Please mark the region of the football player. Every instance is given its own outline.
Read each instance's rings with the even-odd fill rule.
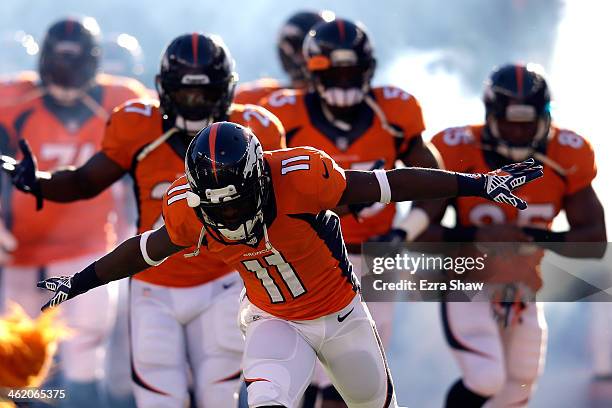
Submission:
[[[312,146],[326,152],[344,169],[368,170],[375,168],[393,169],[397,160],[409,165],[433,168],[438,168],[437,159],[421,137],[424,126],[420,105],[414,96],[396,87],[371,87],[371,81],[377,65],[368,33],[362,24],[342,19],[336,20],[320,23],[311,30],[304,41],[303,51],[307,72],[313,83],[310,90],[281,90],[270,95],[264,106],[276,114],[284,125],[287,133],[287,143],[289,147]],[[342,228],[350,258],[359,277],[361,244],[371,239],[384,240],[391,239],[393,222],[396,212],[395,206],[378,203],[371,206],[355,206],[342,219]],[[369,305],[384,345],[390,340],[393,315],[393,302],[381,302]],[[322,373],[316,372],[315,381],[323,389],[323,400],[338,400],[338,396]],[[408,225],[417,216],[424,213],[420,210],[407,218]],[[409,229],[415,231],[414,227],[409,225]]]
[[[265,152],[250,129],[231,122],[218,122],[202,130],[190,144],[185,161],[185,175],[174,182],[163,198],[163,226],[127,240],[110,253],[73,276],[49,278],[38,284],[55,293],[43,308],[53,306],[110,281],[136,274],[178,252],[188,256],[207,250],[213,261],[221,261],[238,270],[246,287],[239,316],[241,326],[246,338],[243,365],[250,407],[295,407],[310,381],[317,358],[321,361],[348,406],[363,408],[396,407],[393,384],[376,330],[367,308],[359,299],[359,284],[347,255],[338,217],[328,209],[342,205],[462,196],[478,196],[524,208],[526,203],[510,191],[541,176],[542,168],[531,161],[510,165],[488,174],[465,174],[418,168],[366,171],[344,170],[325,153],[310,146]]]
[[[320,22],[329,21],[335,17],[333,12],[327,10],[319,12],[301,11],[294,14],[283,24],[278,35],[277,46],[278,55],[283,69],[291,81],[286,85],[272,78],[264,78],[237,86],[236,103],[248,103],[257,104],[265,97],[277,90],[284,88],[302,89],[308,85],[302,52],[302,43],[311,28]]]
[[[42,168],[62,167],[82,164],[90,158],[101,141],[106,121],[113,108],[129,99],[146,95],[145,86],[134,80],[96,74],[99,64],[100,51],[98,25],[92,17],[82,18],[67,18],[54,23],[48,30],[41,46],[38,73],[27,72],[0,84],[0,149],[4,155],[16,152],[18,144],[27,138]],[[12,300],[20,304],[30,316],[38,315],[41,292],[31,289],[31,283],[48,274],[54,275],[90,262],[115,244],[114,220],[117,204],[110,190],[92,201],[63,206],[49,202],[42,211],[37,212],[30,198],[21,192],[11,188],[11,183],[3,183],[2,202],[4,221],[17,242],[11,261],[3,269],[1,289],[3,301]],[[103,353],[99,353],[114,319],[113,302],[106,288],[93,292],[65,310],[67,323],[75,329],[75,334],[62,344],[62,368],[68,381],[67,400],[76,406],[85,406],[97,397],[96,373],[101,367]],[[38,200],[37,208],[43,203]]]
[[[87,199],[100,194],[125,174],[132,175],[139,212],[138,231],[143,233],[163,225],[162,198],[174,179],[184,174],[184,163],[187,146],[197,131],[214,121],[229,119],[242,124],[261,134],[264,147],[271,150],[285,147],[283,128],[278,119],[258,106],[231,104],[237,77],[232,57],[221,39],[217,36],[194,33],[179,36],[170,43],[163,54],[159,73],[156,79],[159,100],[130,100],[114,110],[107,125],[101,150],[81,167],[55,171],[46,179],[27,178],[13,171],[13,181],[24,189],[37,190],[47,200],[65,202]],[[192,247],[171,258],[163,265],[140,274],[131,281],[130,314],[134,390],[138,406],[185,406],[188,402],[188,366],[192,370],[198,407],[235,407],[234,396],[240,375],[240,364],[243,342],[235,323],[241,286],[238,274],[223,262],[203,251],[197,257],[183,256],[194,252]]]
[[[529,206],[526,211],[517,211],[511,207],[486,201],[476,197],[460,197],[454,200],[457,215],[455,228],[446,228],[433,221],[420,239],[427,241],[490,242],[525,242],[532,241],[577,242],[606,241],[603,208],[591,184],[596,172],[593,149],[587,140],[572,131],[551,124],[549,88],[543,75],[534,65],[508,64],[495,69],[486,83],[484,94],[486,116],[484,124],[450,128],[436,135],[432,141],[441,154],[447,170],[485,172],[514,161],[533,158],[544,166],[544,175],[541,179],[518,190]],[[519,299],[499,305],[498,301],[469,303],[451,302],[441,304],[444,333],[463,374],[448,392],[445,406],[466,408],[486,406],[502,407],[527,405],[544,363],[547,331],[541,303],[526,303]],[[516,281],[536,291],[542,284],[538,273],[539,255],[536,262],[529,261],[508,265],[508,281]],[[565,211],[571,229],[563,232],[550,232],[553,220],[561,210]],[[440,202],[438,211],[440,218],[448,202]],[[515,291],[517,284],[506,286]],[[495,262],[502,266],[503,259]]]

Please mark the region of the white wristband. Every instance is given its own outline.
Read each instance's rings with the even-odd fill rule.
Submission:
[[[146,247],[147,242],[149,235],[154,231],[147,231],[142,234],[141,235],[140,242],[140,246],[141,254],[146,263],[151,266],[157,266],[159,265],[167,259],[167,257],[159,261],[155,261],[149,257]]]
[[[406,237],[406,241],[411,242],[424,232],[430,224],[430,220],[428,215],[422,208],[413,208],[409,212],[406,217],[399,221],[397,224],[398,227],[403,230],[407,233]]]
[[[391,203],[391,191],[389,183],[386,172],[386,170],[381,169],[377,169],[373,171],[378,181],[380,187],[381,195],[379,202],[386,204]]]

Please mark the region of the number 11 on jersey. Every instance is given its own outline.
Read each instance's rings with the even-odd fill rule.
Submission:
[[[255,273],[257,277],[264,287],[272,303],[281,303],[286,301],[278,285],[274,279],[269,273],[268,268],[275,268],[291,295],[294,299],[306,293],[306,289],[293,268],[276,249],[272,249],[272,254],[263,258],[265,265],[257,259],[242,261],[245,268],[251,272]]]

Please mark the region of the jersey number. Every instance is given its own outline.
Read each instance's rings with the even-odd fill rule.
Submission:
[[[80,145],[76,145],[72,143],[45,143],[41,145],[40,156],[42,160],[55,162],[55,167],[66,166],[70,165],[79,166],[85,163],[95,152],[95,147],[93,143],[85,143]]]
[[[555,207],[551,204],[529,204],[527,209],[518,212],[517,225],[521,227],[530,226],[546,226],[555,217]],[[470,223],[479,226],[490,224],[500,224],[506,222],[506,213],[498,206],[490,204],[479,204],[470,211],[469,217]]]
[[[263,257],[264,265],[257,259],[242,261],[243,265],[248,271],[253,272],[263,285],[272,303],[283,303],[285,299],[279,287],[268,271],[269,266],[275,268],[294,299],[307,292],[292,266],[287,262],[279,252],[273,249],[273,254]]]

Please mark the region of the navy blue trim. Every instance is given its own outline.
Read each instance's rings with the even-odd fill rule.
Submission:
[[[65,106],[58,103],[55,100],[51,95],[47,94],[42,97],[44,107],[66,127],[69,124],[77,124],[76,128],[79,129],[90,119],[96,116],[96,113],[92,110],[80,100],[74,106]],[[106,90],[102,86],[98,85],[91,88],[87,93],[98,105],[102,106],[103,98]]]
[[[365,103],[361,103],[356,109],[355,114],[355,120],[351,121],[352,128],[347,131],[343,131],[329,122],[322,111],[320,96],[315,92],[310,92],[304,96],[304,101],[308,116],[312,125],[325,137],[336,145],[337,139],[344,138],[348,143],[347,148],[356,141],[372,127],[374,120],[374,113],[370,107]]]
[[[184,161],[187,153],[188,144],[187,141],[187,135],[183,132],[177,132],[165,141],[177,155],[180,159]]]
[[[23,137],[22,133],[26,122],[31,116],[34,112],[34,108],[31,108],[27,110],[18,115],[13,124],[13,125],[17,139],[22,139]]]
[[[298,127],[290,129],[287,130],[285,134],[286,143],[287,147],[291,146],[291,142],[298,132],[302,130],[302,126],[298,126]]]
[[[349,260],[340,225],[340,220],[338,216],[331,211],[323,211],[315,215],[310,213],[294,214],[288,214],[288,216],[297,219],[307,222],[315,231],[317,235],[325,244],[330,251],[332,255],[338,262],[343,275],[352,286],[355,292],[359,292],[360,288],[359,281],[353,272],[353,267]]]

